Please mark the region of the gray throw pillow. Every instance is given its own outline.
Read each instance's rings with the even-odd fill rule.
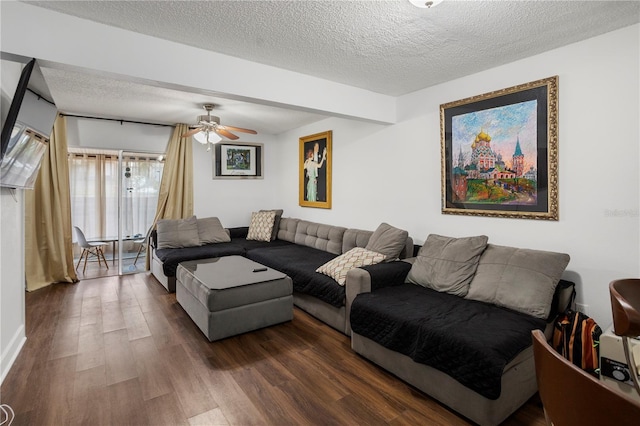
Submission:
[[[200,242],[197,223],[196,216],[189,217],[191,218],[174,220],[166,219],[157,221],[157,227],[158,249],[171,248],[177,248],[199,246]]]
[[[274,224],[272,232],[271,241],[273,241],[277,239],[277,235],[279,230],[280,221],[282,217],[283,213],[283,209],[276,209],[272,210],[260,210],[261,212],[266,211],[271,211],[275,212],[275,217]]]
[[[368,250],[383,254],[385,255],[385,262],[389,262],[398,259],[402,251],[405,247],[408,236],[408,232],[404,230],[394,227],[386,223],[381,223],[371,236],[365,248]]]
[[[467,294],[481,255],[487,246],[488,236],[478,236],[459,238],[455,238],[431,234],[420,249],[407,278],[408,282],[420,285],[437,291],[450,293],[462,297]]]
[[[569,254],[493,245],[490,243],[481,257],[476,273],[472,281],[466,298],[494,304],[543,319],[547,318],[550,312],[555,289],[570,259]]]
[[[200,245],[227,242],[231,242],[229,231],[224,228],[217,217],[210,217],[208,218],[198,218],[197,223]]]

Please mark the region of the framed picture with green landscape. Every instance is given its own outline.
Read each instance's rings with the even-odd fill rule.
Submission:
[[[231,144],[218,143],[214,145],[213,161],[214,179],[261,179],[263,176],[263,148],[262,144],[235,143]]]
[[[557,138],[558,104],[558,76],[536,81],[449,103],[440,106],[441,133],[442,208],[443,214],[456,214],[529,219],[558,220],[558,142]]]

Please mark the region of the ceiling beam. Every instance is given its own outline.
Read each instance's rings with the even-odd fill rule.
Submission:
[[[213,95],[242,101],[334,116],[387,124],[396,123],[396,98],[306,75],[229,56],[117,28],[18,2],[1,2],[1,51],[11,54],[37,58],[44,66],[100,74],[119,79],[173,89]]]

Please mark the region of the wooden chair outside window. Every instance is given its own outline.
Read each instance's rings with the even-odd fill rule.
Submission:
[[[109,269],[104,254],[102,247],[108,245],[109,243],[100,241],[96,242],[87,242],[84,234],[80,228],[76,226],[74,226],[79,245],[83,250],[76,266],[76,271],[84,256],[84,264],[83,273],[87,272],[86,271],[86,267],[89,256],[96,257],[100,266],[101,266],[101,261],[103,261],[106,268]]]

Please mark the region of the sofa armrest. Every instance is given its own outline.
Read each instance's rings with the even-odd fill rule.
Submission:
[[[237,238],[246,238],[248,234],[248,231],[249,227],[234,227],[232,228],[228,228],[230,236],[232,239]]]
[[[149,235],[149,243],[153,249],[156,249],[157,247],[157,231],[156,229],[152,229]]]
[[[403,284],[412,264],[412,258],[403,260],[355,268],[348,272],[345,283],[345,298],[346,334],[351,335],[350,318],[351,305],[356,296],[361,293],[366,293],[384,287]]]
[[[382,263],[374,265],[364,266],[360,268],[365,270],[370,277],[370,291],[374,291],[380,288],[404,284],[407,276],[415,259],[411,258],[387,263]]]

